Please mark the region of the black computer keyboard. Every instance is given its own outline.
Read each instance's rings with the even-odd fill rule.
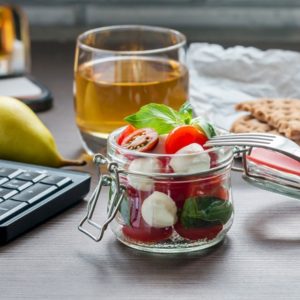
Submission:
[[[3,244],[40,223],[80,201],[84,195],[88,193],[90,186],[90,175],[85,173],[77,172],[66,170],[43,167],[32,165],[0,160],[0,244]]]

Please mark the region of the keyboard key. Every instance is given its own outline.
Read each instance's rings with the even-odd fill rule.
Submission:
[[[19,202],[11,200],[5,200],[7,201],[0,202],[0,223],[9,217],[11,217],[17,213],[21,212],[25,207],[29,206],[27,203],[23,202]]]
[[[16,171],[16,169],[6,168],[2,168],[4,167],[0,168],[0,174],[1,176],[5,176],[9,177],[8,176]]]
[[[0,175],[0,185],[8,181],[9,179],[6,177],[1,177]]]
[[[13,190],[5,188],[0,187],[0,198],[7,199],[13,196],[19,192],[17,190]]]
[[[2,187],[10,189],[19,189],[17,190],[21,191],[27,188],[32,185],[34,184],[31,182],[15,179],[13,179],[9,181],[2,185]]]
[[[12,178],[20,174],[21,172],[22,174],[22,170],[18,169],[16,169],[0,167],[0,176]]]
[[[38,183],[30,187],[13,197],[13,200],[20,201],[25,201],[30,204],[34,203],[38,201],[47,196],[51,195],[54,191],[58,190],[58,187],[54,186],[55,185],[50,186],[45,184]]]
[[[53,176],[47,176],[40,182],[43,183],[51,185],[55,185],[59,187],[61,187],[71,183],[72,181],[69,177]]]
[[[17,176],[17,179],[21,179],[23,180],[37,182],[41,180],[43,178],[47,176],[47,174],[46,173],[42,173],[26,171],[27,172],[24,172]]]

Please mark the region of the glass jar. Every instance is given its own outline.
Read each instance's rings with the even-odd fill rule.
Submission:
[[[101,240],[106,227],[110,226],[119,241],[133,248],[146,251],[165,253],[189,252],[208,248],[222,241],[233,223],[233,207],[231,191],[230,172],[233,159],[233,153],[232,148],[228,147],[213,148],[197,154],[169,154],[144,153],[121,148],[115,140],[124,128],[115,131],[109,136],[107,158],[99,154],[94,157],[94,161],[98,166],[106,164],[108,169],[108,174],[100,174],[99,184],[93,194],[88,206],[88,213],[81,223],[79,229],[97,241]],[[109,195],[106,222],[101,226],[92,219],[94,211],[101,187],[105,185],[109,186]],[[101,231],[96,237],[85,229],[83,224],[87,222]]]

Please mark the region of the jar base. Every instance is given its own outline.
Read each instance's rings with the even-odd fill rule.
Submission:
[[[184,253],[207,250],[223,242],[225,237],[226,237],[226,233],[218,235],[214,240],[208,241],[194,241],[196,242],[191,241],[187,243],[177,244],[173,245],[169,243],[158,243],[148,244],[127,239],[127,238],[123,236],[117,236],[117,239],[123,244],[131,248],[142,251],[147,252],[154,253],[173,254],[180,253]]]

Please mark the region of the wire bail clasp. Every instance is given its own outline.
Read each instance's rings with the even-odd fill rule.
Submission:
[[[87,212],[86,216],[82,219],[78,227],[79,230],[97,242],[99,242],[103,237],[105,231],[110,223],[115,217],[118,211],[125,194],[125,187],[120,184],[120,179],[119,174],[122,172],[119,168],[117,163],[109,161],[104,155],[100,154],[94,154],[93,161],[97,168],[98,172],[98,183],[89,200],[87,206]],[[103,186],[109,186],[111,189],[113,184],[115,186],[115,190],[111,196],[107,211],[107,218],[105,222],[101,225],[94,221],[93,218],[94,212]],[[98,231],[97,235],[92,233],[83,227],[86,222]],[[101,169],[102,165],[107,165],[108,174],[102,174]]]

